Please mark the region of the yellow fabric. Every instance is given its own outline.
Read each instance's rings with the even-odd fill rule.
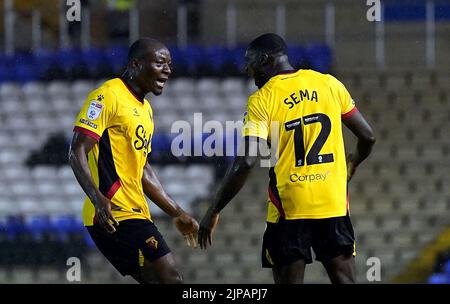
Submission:
[[[278,221],[283,211],[286,219],[315,219],[345,216],[347,212],[347,168],[341,122],[341,116],[350,112],[355,108],[354,102],[343,84],[331,75],[323,74],[310,70],[300,70],[293,73],[274,76],[259,90],[249,97],[242,136],[253,136],[262,138],[274,145],[277,152],[276,164],[271,164],[273,171],[269,193],[267,221],[274,223]],[[304,149],[303,157],[297,157],[293,134],[297,134],[297,150]],[[276,204],[271,198],[278,197],[281,202],[281,210],[277,209]],[[314,145],[319,146],[320,150],[314,149]],[[278,142],[271,136],[278,136]],[[278,135],[276,128],[278,123]]]
[[[152,109],[148,100],[140,101],[133,95],[121,79],[116,78],[106,82],[88,95],[85,103],[75,121],[75,130],[89,135],[99,141],[88,154],[89,167],[95,184],[105,196],[112,194],[111,201],[122,209],[113,211],[114,217],[119,221],[130,219],[151,219],[147,202],[143,192],[142,183],[143,170],[147,160],[147,156],[151,151],[151,140],[154,129]],[[90,199],[86,197],[83,212],[84,223],[87,227],[92,225],[95,214],[95,209]]]

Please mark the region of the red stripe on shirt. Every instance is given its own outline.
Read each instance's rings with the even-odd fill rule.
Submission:
[[[268,190],[269,194],[269,197],[271,201],[277,209],[280,214],[282,218],[285,218],[285,213],[280,202],[276,199],[274,194],[273,193],[271,188],[269,186]]]
[[[76,132],[82,133],[98,141],[100,140],[100,136],[93,132],[89,130],[82,127],[77,126],[75,127],[74,127],[73,131]]]
[[[121,186],[120,181],[121,180],[117,180],[111,187],[106,195],[107,198],[110,199],[112,198]]]
[[[346,119],[350,117],[357,112],[358,112],[358,110],[355,106],[352,110],[342,115],[341,118],[342,120]]]

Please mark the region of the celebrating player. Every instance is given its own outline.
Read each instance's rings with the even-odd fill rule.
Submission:
[[[83,210],[84,223],[97,247],[122,275],[130,275],[139,283],[182,283],[182,278],[170,249],[152,221],[145,195],[175,220],[176,226],[184,236],[190,246],[196,246],[198,223],[170,198],[161,185],[147,158],[151,150],[151,139],[154,131],[153,114],[149,101],[144,98],[149,91],[156,95],[160,95],[171,72],[171,57],[167,48],[157,40],[146,38],[135,41],[129,49],[127,68],[122,77],[109,80],[90,93],[76,120],[69,156],[71,166],[77,179],[87,196]]]
[[[245,55],[247,73],[253,78],[259,90],[249,97],[244,122],[243,134],[244,140],[243,153],[236,157],[220,186],[215,199],[200,223],[199,242],[202,249],[211,244],[213,233],[218,221],[219,213],[239,191],[268,143],[277,156],[276,163],[272,164],[269,173],[267,228],[263,236],[262,266],[272,268],[275,283],[303,283],[305,264],[312,263],[311,247],[316,255],[316,259],[322,262],[332,283],[355,283],[355,237],[349,215],[347,186],[357,167],[370,153],[375,140],[372,130],[359,111],[344,85],[334,77],[309,70],[294,70],[288,60],[287,47],[282,38],[274,34],[263,34],[250,43]],[[346,157],[341,121],[358,137],[357,149]]]

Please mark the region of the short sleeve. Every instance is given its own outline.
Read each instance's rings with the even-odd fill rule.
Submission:
[[[330,84],[333,94],[339,103],[340,105],[341,110],[341,114],[343,118],[347,117],[352,114],[356,110],[355,103],[350,94],[344,85],[344,84],[334,77],[330,75]]]
[[[244,137],[249,136],[253,136],[265,139],[266,140],[268,139],[269,131],[269,117],[267,109],[263,103],[260,98],[252,95],[249,98],[247,106],[247,110],[244,116],[244,123],[242,135]]]
[[[99,141],[105,129],[111,126],[116,110],[116,95],[108,88],[100,88],[91,92],[88,96],[75,121],[74,132],[81,132]]]

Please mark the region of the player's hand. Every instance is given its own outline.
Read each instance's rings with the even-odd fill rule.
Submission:
[[[182,212],[179,216],[174,219],[174,223],[177,229],[180,231],[184,238],[186,242],[187,246],[195,248],[197,247],[197,236],[199,228],[199,224],[198,223],[195,219],[185,212]]]
[[[347,182],[349,182],[353,176],[356,170],[356,166],[357,167],[354,162],[354,158],[353,154],[349,153],[346,158],[347,164]]]
[[[98,224],[109,233],[114,233],[116,230],[115,226],[119,226],[119,223],[112,214],[112,210],[120,210],[120,207],[114,205],[107,197],[100,195],[96,209],[95,218],[94,222]]]
[[[200,224],[199,234],[198,239],[199,244],[202,249],[206,249],[207,248],[207,244],[208,242],[211,247],[212,243],[213,235],[219,219],[219,213],[217,213],[207,212],[203,218]]]

